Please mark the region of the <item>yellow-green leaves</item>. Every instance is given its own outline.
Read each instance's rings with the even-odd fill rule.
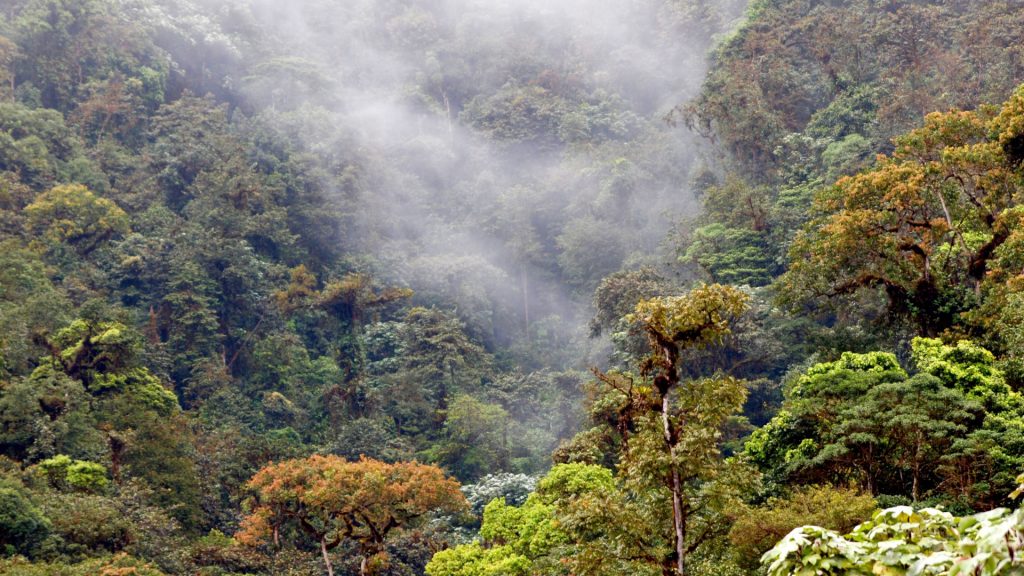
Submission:
[[[108,487],[107,468],[100,463],[71,459],[68,455],[60,454],[39,463],[39,467],[46,475],[52,485],[58,488],[70,488],[85,492],[101,493]]]
[[[616,559],[612,546],[627,549],[629,557],[639,560],[643,555],[629,534],[631,521],[646,538],[651,536],[644,517],[631,517],[625,523],[620,508],[627,507],[630,496],[619,488],[610,470],[598,466],[581,464],[556,465],[538,484],[537,489],[520,507],[508,505],[503,498],[495,499],[485,507],[480,535],[484,541],[461,545],[435,555],[426,568],[428,576],[509,576],[578,573],[595,573],[593,562],[605,563],[604,570],[622,560],[626,553]],[[597,552],[605,555],[603,559],[594,557]],[[639,563],[628,562],[634,569]]]
[[[733,286],[713,284],[698,287],[686,295],[655,298],[639,302],[635,311],[628,319],[640,323],[648,334],[654,337],[676,343],[682,348],[712,344],[720,341],[731,333],[731,323],[746,310],[748,296]]]
[[[529,574],[532,563],[527,557],[514,553],[509,546],[497,546],[485,548],[478,542],[441,551],[434,555],[425,568],[427,576],[525,576]]]
[[[991,124],[992,137],[997,139],[1003,151],[1012,163],[1018,164],[1023,160],[1024,148],[1024,101],[1024,86],[1020,86],[1004,105],[999,115]]]
[[[43,193],[31,204],[25,208],[30,228],[52,247],[66,243],[83,255],[94,250],[107,240],[130,231],[128,215],[112,201],[98,197],[83,185],[71,184],[57,186]]]

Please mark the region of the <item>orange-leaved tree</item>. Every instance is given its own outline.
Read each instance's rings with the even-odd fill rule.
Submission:
[[[1024,85],[1001,108],[983,107],[973,112],[954,111],[927,115],[923,126],[895,140],[895,149],[890,157],[880,156],[874,168],[844,179],[817,194],[815,204],[816,216],[796,238],[790,252],[790,269],[779,281],[780,294],[789,302],[800,305],[820,297],[833,297],[873,288],[885,289],[892,314],[912,319],[924,335],[934,335],[963,321],[960,314],[974,307],[992,270],[993,260],[1004,257],[1009,248],[1004,248],[1019,224],[1024,184]]]
[[[279,547],[284,536],[304,537],[313,540],[319,547],[329,575],[334,576],[328,551],[347,540],[356,542],[362,557],[360,573],[364,576],[386,560],[385,541],[392,531],[411,526],[432,511],[458,512],[468,506],[457,481],[445,476],[440,468],[415,462],[390,464],[363,457],[356,461],[348,461],[340,457],[315,455],[307,458],[290,460],[263,467],[246,485],[253,493],[247,513],[235,538],[244,545],[257,546],[270,542]]]

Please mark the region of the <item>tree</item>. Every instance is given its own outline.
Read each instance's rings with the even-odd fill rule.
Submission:
[[[523,86],[511,81],[490,97],[478,96],[467,104],[462,114],[462,121],[493,140],[513,144],[527,144],[549,150],[557,148],[560,144],[559,125],[567,110],[567,102],[561,96],[538,85]]]
[[[825,486],[809,486],[795,489],[787,498],[772,498],[763,505],[751,508],[744,508],[739,514],[729,533],[729,538],[740,560],[741,565],[750,569],[756,569],[762,555],[793,530],[802,525],[811,524],[846,533],[871,516],[878,506],[873,498],[854,489]]]
[[[416,307],[408,310],[404,319],[405,329],[402,336],[404,347],[402,358],[403,368],[401,377],[415,381],[432,394],[435,408],[441,412],[448,407],[449,399],[452,395],[476,392],[486,376],[490,373],[493,360],[484,348],[474,341],[465,333],[463,323],[438,310]]]
[[[83,185],[74,184],[57,186],[42,194],[25,209],[29,224],[33,231],[43,237],[52,248],[65,243],[71,245],[80,255],[87,255],[112,238],[128,233],[130,229],[127,214],[112,201],[98,197]]]
[[[779,224],[773,221],[771,207],[772,193],[768,188],[749,186],[734,174],[728,174],[724,183],[709,186],[702,193],[703,211],[692,224],[695,228],[683,237],[679,250],[679,262],[696,264],[716,282],[725,282],[738,285],[762,286],[770,282],[778,272],[776,247],[770,242],[773,228]]]
[[[507,469],[509,458],[508,449],[509,415],[501,406],[483,402],[471,396],[463,394],[455,397],[447,409],[443,432],[443,439],[436,446],[439,462],[454,473],[456,477],[467,480],[481,477],[487,471]]]
[[[125,549],[134,538],[139,530],[125,515],[115,500],[94,494],[80,494],[52,493],[42,497],[42,507],[50,519],[54,535],[61,538],[60,546],[69,556],[76,556],[86,552],[117,552]]]
[[[32,108],[16,102],[0,102],[0,149],[3,153],[0,165],[4,170],[17,175],[21,182],[32,186],[38,190],[53,186],[55,181],[70,181],[85,184],[100,191],[109,184],[92,162],[85,157],[78,138],[66,124],[63,116],[54,110],[43,108]]]
[[[18,40],[23,52],[33,56],[22,61],[18,71],[18,77],[32,82],[41,90],[43,103],[48,107],[66,112],[72,109],[81,86],[93,78],[105,78],[119,68],[124,72],[129,72],[142,61],[149,60],[161,61],[155,48],[139,27],[133,26],[121,16],[113,5],[99,0],[74,1],[60,0],[31,0],[24,5],[14,23]]]
[[[49,372],[58,371],[82,383],[89,392],[97,396],[128,392],[142,405],[165,417],[175,413],[180,409],[177,398],[161,381],[146,368],[140,365],[141,343],[138,334],[119,322],[96,322],[89,320],[77,319],[44,342],[50,353],[48,360],[34,371],[33,377],[44,378]]]
[[[865,444],[877,451],[882,469],[898,470],[901,477],[905,474],[910,476],[910,497],[915,502],[920,501],[925,483],[955,439],[965,434],[979,407],[966,399],[958,390],[948,388],[937,378],[929,374],[922,374],[901,382],[883,384],[872,388],[864,398],[840,417],[844,421],[835,427],[835,433],[842,438],[841,443],[825,445],[820,456],[828,453],[839,454],[846,450],[853,451]],[[870,490],[877,490],[875,482],[869,479],[866,486]],[[871,476],[876,472],[870,466],[865,466],[865,472]]]
[[[671,558],[672,540],[670,534],[671,516],[666,508],[666,494],[663,486],[653,489],[633,483],[620,472],[617,478],[610,469],[594,465],[571,463],[556,466],[539,482],[536,495],[539,501],[553,509],[556,531],[545,539],[552,552],[546,563],[556,575],[567,569],[572,574],[595,576],[611,576],[617,574],[634,574],[648,576],[672,574]]]
[[[75,490],[86,492],[101,493],[105,491],[108,485],[107,470],[103,465],[93,462],[74,460],[63,453],[52,458],[40,462],[39,466],[50,478],[51,483],[60,488],[67,486]]]
[[[821,216],[811,221],[797,237],[789,253],[790,269],[780,280],[782,295],[793,304],[820,297],[835,297],[871,288],[884,289],[891,314],[911,319],[923,335],[934,335],[963,321],[959,314],[973,307],[995,253],[1007,241],[1016,224],[1015,208],[1024,185],[1024,175],[1009,146],[1018,133],[1024,92],[1023,86],[1003,106],[1001,114],[991,107],[972,112],[931,113],[926,117],[924,126],[896,139],[896,148],[891,157],[880,157],[873,169],[842,179],[816,196],[815,209]]]
[[[111,476],[120,485],[128,478],[137,478],[156,491],[152,500],[171,508],[173,516],[189,529],[197,528],[202,521],[198,478],[192,457],[192,439],[175,394],[142,364],[140,336],[121,323],[78,319],[49,338],[39,338],[49,353],[26,381],[24,389],[19,387],[0,397],[0,412],[9,423],[28,422],[37,432],[26,431],[17,436],[4,438],[5,444],[26,434],[37,441],[47,440],[51,445],[31,446],[30,450],[43,457],[63,453],[74,457],[105,453],[109,456]],[[97,484],[96,470],[78,466],[78,478],[85,486]]]
[[[679,576],[686,575],[686,558],[710,536],[709,526],[695,528],[689,524],[702,507],[699,485],[714,476],[721,469],[716,434],[727,419],[742,407],[747,389],[741,381],[726,376],[680,381],[679,363],[682,351],[714,345],[730,334],[731,326],[746,308],[746,295],[734,288],[717,284],[697,287],[686,295],[640,301],[633,315],[648,337],[652,353],[643,366],[645,373],[653,375],[653,395],[657,399],[640,418],[640,433],[626,445],[624,457],[624,473],[627,479],[651,486],[668,485],[671,494],[674,550],[670,557]],[[656,420],[660,420],[661,440],[651,434]]]
[[[15,77],[14,65],[20,56],[18,45],[8,38],[0,36],[0,87],[0,97],[7,99],[13,100],[15,96],[16,76]]]
[[[594,292],[593,299],[594,316],[590,323],[591,335],[595,337],[605,333],[609,334],[624,330],[621,324],[624,317],[633,312],[637,304],[642,300],[669,295],[675,292],[672,284],[651,267],[644,267],[637,270],[617,272],[604,278]]]
[[[255,102],[260,101],[272,110],[281,109],[286,110],[297,107],[298,103],[310,100],[328,91],[334,83],[316,63],[297,57],[276,57],[260,63],[253,67],[250,75],[242,79],[246,95]]]
[[[0,561],[0,570],[7,574],[15,574],[19,576],[50,576],[56,574],[72,576],[90,576],[98,574],[130,574],[134,576],[167,576],[167,574],[159,569],[153,564],[121,552],[110,556],[91,559],[72,565],[62,562],[31,563],[20,557]]]
[[[486,548],[478,542],[461,546],[436,554],[427,567],[427,574],[431,576],[456,576],[476,574],[525,574],[549,573],[551,566],[557,561],[549,555],[553,548],[565,542],[566,536],[559,527],[554,508],[537,495],[533,495],[520,506],[509,506],[502,497],[491,501],[484,509],[484,519],[480,531],[481,536],[487,544]]]
[[[529,339],[531,322],[530,301],[535,288],[531,286],[531,273],[545,257],[543,238],[539,229],[544,221],[540,213],[548,199],[535,189],[519,186],[505,191],[499,195],[493,213],[487,221],[489,231],[501,238],[506,249],[517,266],[519,275],[519,287],[522,309],[523,334]]]
[[[248,512],[236,537],[242,543],[257,547],[271,537],[275,546],[280,547],[282,537],[288,534],[303,535],[312,539],[319,548],[328,573],[334,575],[328,551],[345,541],[353,541],[361,553],[360,575],[365,576],[387,559],[385,544],[392,531],[410,527],[426,515],[435,511],[459,512],[467,506],[457,482],[446,477],[439,468],[413,462],[389,464],[363,457],[353,463],[336,456],[312,456],[305,459],[288,460],[262,468],[246,485],[254,492]]]
[[[14,552],[29,554],[33,553],[35,549],[46,537],[52,529],[51,523],[35,505],[28,499],[21,489],[3,484],[0,488],[0,537],[5,546],[5,555]]]
[[[920,3],[901,0],[872,0],[823,6],[796,0],[786,0],[751,4],[745,22],[717,46],[699,96],[687,106],[690,122],[712,133],[728,154],[729,163],[754,181],[777,183],[785,174],[789,160],[782,151],[785,139],[794,133],[836,142],[853,133],[869,138],[872,152],[884,150],[891,137],[911,128],[925,113],[957,107],[968,108],[1006,96],[1020,81],[1022,68],[1010,43],[1003,41],[1004,34],[1019,34],[1024,20],[1003,2],[962,4],[941,0]]]
[[[559,267],[570,284],[577,287],[585,293],[591,293],[603,278],[619,270],[628,253],[630,238],[623,229],[610,222],[588,216],[574,219],[566,224],[562,232],[557,238],[557,244],[560,251],[558,257]]]
[[[71,307],[64,293],[55,286],[48,274],[42,256],[37,252],[29,250],[19,241],[9,240],[0,243],[0,319],[0,354],[4,359],[5,366],[0,369],[0,374],[28,374],[43,349],[32,338],[33,334],[51,332],[67,324]]]
[[[717,223],[698,228],[693,233],[685,253],[680,257],[680,261],[696,263],[717,282],[726,282],[739,285],[762,286],[770,282],[774,268],[769,245],[765,241],[764,234],[751,230],[739,228],[729,228]]]
[[[484,509],[480,534],[483,541],[464,544],[435,554],[425,570],[429,576],[471,576],[493,574],[525,575],[530,574],[561,574],[568,570],[574,574],[611,574],[624,567],[637,568],[638,564],[619,555],[635,556],[636,537],[631,531],[642,532],[651,526],[642,515],[632,518],[633,526],[617,513],[629,496],[618,491],[612,471],[598,466],[581,464],[559,464],[537,483],[537,490],[518,505],[507,503],[504,497],[494,498]],[[593,562],[598,559],[606,564],[603,568]]]
[[[95,419],[89,408],[94,399],[80,382],[71,379],[61,373],[44,373],[40,371],[28,378],[19,378],[4,384],[0,396],[0,450],[5,455],[24,461],[34,461],[53,456],[61,452],[75,455],[102,452],[104,445],[103,437],[95,428]]]
[[[1019,433],[1021,396],[1009,388],[991,353],[966,340],[952,347],[938,340],[918,338],[911,341],[911,356],[917,373],[910,377],[893,354],[877,352],[863,354],[845,353],[836,361],[816,364],[795,379],[786,390],[785,409],[749,438],[743,452],[776,483],[845,483],[854,480],[872,494],[902,495],[917,502],[930,497],[977,508],[991,507],[1002,500],[1000,495],[1008,486],[1008,469],[1023,465]]]

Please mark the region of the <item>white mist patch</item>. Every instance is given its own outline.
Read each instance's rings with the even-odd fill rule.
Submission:
[[[455,310],[477,336],[501,345],[538,338],[541,331],[555,340],[581,340],[592,290],[604,275],[629,266],[670,260],[660,247],[668,228],[680,217],[700,210],[689,183],[699,144],[695,136],[664,121],[665,114],[699,90],[713,38],[728,27],[746,3],[673,0],[357,0],[341,2],[318,0],[235,0],[228,11],[223,2],[207,2],[207,10],[229,36],[232,25],[260,26],[279,48],[240,74],[271,123],[277,118],[314,118],[306,148],[352,159],[363,178],[359,209],[362,244],[354,249],[375,255],[379,276],[415,288],[420,303]],[[167,0],[181,14],[198,5]]]

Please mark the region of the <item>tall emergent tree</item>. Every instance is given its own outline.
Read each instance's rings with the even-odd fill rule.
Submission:
[[[719,343],[731,333],[731,326],[746,308],[747,296],[736,288],[720,285],[707,285],[696,288],[686,295],[651,299],[639,302],[631,318],[641,325],[649,340],[652,353],[642,366],[644,372],[652,376],[658,403],[649,403],[649,411],[638,418],[639,434],[628,443],[621,465],[627,481],[669,485],[673,509],[674,551],[670,556],[679,575],[686,575],[686,557],[713,535],[713,525],[691,526],[699,511],[698,501],[707,499],[706,482],[718,473],[722,463],[719,457],[717,433],[727,419],[741,408],[747,393],[743,381],[727,376],[681,380],[680,357],[686,351]],[[650,433],[657,418],[660,422],[662,438],[658,441]]]

